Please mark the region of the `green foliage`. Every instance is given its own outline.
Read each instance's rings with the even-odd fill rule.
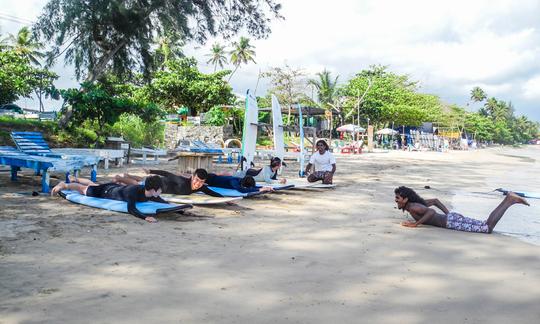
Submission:
[[[254,47],[248,42],[250,42],[249,38],[241,37],[239,41],[232,44],[233,48],[231,52],[231,56],[230,61],[235,67],[232,73],[230,74],[229,79],[230,80],[239,67],[239,66],[243,64],[247,64],[251,61],[254,63],[256,63],[254,59],[255,55]]]
[[[61,113],[71,115],[69,121],[68,128],[74,128],[86,122],[88,122],[95,126],[94,130],[100,137],[107,133],[106,125],[112,125],[117,122],[122,114],[127,113],[133,114],[138,116],[145,122],[153,122],[162,117],[164,112],[154,104],[150,104],[132,99],[124,92],[124,93],[114,86],[110,84],[94,83],[83,83],[81,89],[72,89],[62,90],[61,94],[68,106],[64,107]]]
[[[138,116],[131,114],[125,113],[120,116],[118,121],[112,126],[112,131],[118,135],[120,135],[125,139],[131,142],[134,147],[149,146],[158,146],[163,143],[165,126],[160,121],[149,122],[145,122]]]
[[[330,72],[325,69],[321,72],[317,73],[318,79],[312,79],[308,81],[308,84],[314,86],[317,90],[318,99],[321,107],[329,109],[330,105],[334,103],[337,92],[337,83],[339,76],[337,76],[333,79]]]
[[[207,111],[214,106],[230,104],[234,97],[231,86],[222,78],[230,72],[228,71],[221,71],[210,74],[205,74],[200,72],[197,67],[197,61],[193,58],[185,58],[181,59],[169,61],[165,70],[156,73],[150,85],[144,89],[147,100],[154,100],[166,107],[169,107],[168,110],[174,112],[174,107],[185,106],[190,108],[190,114],[195,115],[198,113]]]
[[[226,121],[226,116],[224,110],[219,106],[214,106],[206,113],[205,118],[205,123],[208,125],[217,126],[221,126],[225,125]]]
[[[37,90],[52,94],[55,90],[52,82],[59,77],[55,74],[45,69],[36,68],[31,65],[28,59],[14,51],[0,51],[0,105],[13,102],[22,97],[29,97],[32,92]]]
[[[194,1],[157,0],[135,1],[109,0],[49,0],[33,29],[46,42],[53,45],[51,58],[57,58],[68,43],[65,53],[65,63],[75,64],[75,71],[78,79],[86,74],[86,81],[94,81],[108,70],[123,78],[131,76],[134,71],[142,71],[147,78],[154,69],[153,48],[156,42],[155,36],[167,36],[171,42],[194,40],[203,44],[209,36],[220,35],[226,39],[244,28],[251,34],[260,39],[270,33],[268,16],[280,18],[279,11],[281,7],[272,0]]]

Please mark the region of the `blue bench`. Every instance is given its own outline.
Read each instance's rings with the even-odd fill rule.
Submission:
[[[11,132],[11,138],[21,152],[30,155],[40,156],[72,161],[76,161],[83,166],[89,166],[92,168],[91,175],[91,180],[96,182],[97,172],[97,165],[101,159],[99,156],[82,154],[78,155],[61,154],[55,153],[52,151],[40,132]]]
[[[26,154],[12,147],[0,146],[0,164],[10,166],[11,168],[11,181],[17,181],[17,173],[22,168],[29,168],[34,170],[37,175],[42,174],[42,190],[45,194],[50,191],[49,182],[49,171],[66,172],[66,180],[69,181],[68,175],[72,170],[75,174],[83,167],[83,163],[79,160],[60,159],[58,158]]]

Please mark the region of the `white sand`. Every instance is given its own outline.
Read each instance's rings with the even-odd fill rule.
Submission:
[[[30,192],[39,187],[39,181],[28,174],[17,184],[9,183],[9,172],[0,173],[0,323],[540,323],[540,248],[500,234],[472,234],[430,227],[411,229],[398,225],[406,217],[393,206],[393,190],[398,184],[420,188],[429,185],[432,189],[418,191],[426,197],[436,196],[450,205],[453,190],[474,191],[493,190],[485,180],[494,173],[503,173],[525,161],[498,154],[500,149],[482,151],[443,153],[397,152],[338,157],[337,189],[313,192],[293,191],[269,195],[225,207],[196,207],[185,215],[166,215],[156,224],[149,224],[132,216],[74,205],[62,199],[11,194],[15,192]],[[527,207],[515,205],[516,210],[525,212]],[[164,167],[172,170],[176,166],[172,163]],[[288,174],[297,173],[290,166]],[[470,202],[479,205],[483,199]],[[125,169],[112,169],[113,174]]]

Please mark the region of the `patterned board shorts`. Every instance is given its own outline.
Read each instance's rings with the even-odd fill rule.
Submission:
[[[466,217],[458,213],[454,212],[449,212],[447,215],[447,223],[446,228],[450,229],[469,232],[485,233],[489,233],[489,229],[487,221],[482,221]]]
[[[327,171],[314,171],[310,176],[313,180],[314,181],[318,181],[322,180],[323,182],[323,184],[332,184],[333,179],[333,175],[331,175],[331,172]]]

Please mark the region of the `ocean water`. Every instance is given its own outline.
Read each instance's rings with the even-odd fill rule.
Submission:
[[[498,154],[515,158],[516,165],[503,172],[493,172],[486,180],[486,192],[493,189],[502,188],[518,192],[523,191],[540,193],[540,145],[514,149],[510,148],[502,150]],[[512,236],[532,244],[540,245],[540,199],[526,198],[530,206],[516,204],[510,207],[496,226],[494,231],[506,235]],[[480,194],[469,191],[456,191],[452,199],[452,205],[453,209],[469,217],[485,220],[493,209],[497,206],[504,196],[499,193]]]

